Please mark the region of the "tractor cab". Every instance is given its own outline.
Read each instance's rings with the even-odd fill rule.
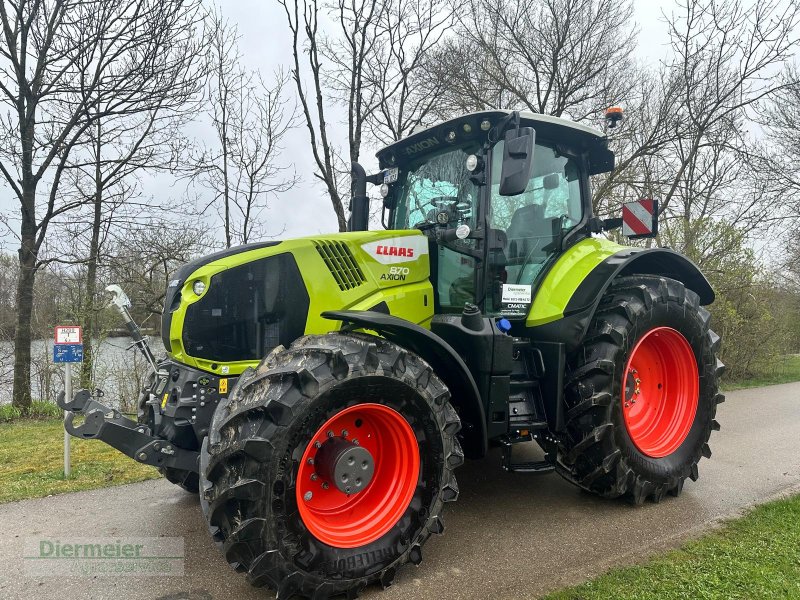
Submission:
[[[389,229],[421,229],[431,240],[431,270],[436,312],[461,312],[466,302],[475,304],[487,315],[521,318],[527,316],[537,284],[549,264],[569,245],[587,236],[591,209],[589,175],[611,170],[614,158],[601,132],[579,124],[546,115],[505,111],[487,111],[467,115],[421,131],[378,152],[381,174],[372,182],[380,181],[384,204],[383,225]]]

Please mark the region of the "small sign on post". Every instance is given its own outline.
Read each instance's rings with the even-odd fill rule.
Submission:
[[[75,344],[82,345],[82,330],[81,326],[55,326],[55,344],[60,345]]]
[[[65,370],[65,396],[68,401],[72,399],[72,378],[71,367],[72,363],[81,363],[83,358],[82,328],[78,326],[56,326],[53,353],[54,363],[63,363]],[[70,437],[65,428],[64,435],[64,477],[69,477],[71,469],[70,460]]]

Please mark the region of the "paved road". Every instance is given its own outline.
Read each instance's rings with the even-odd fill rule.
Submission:
[[[394,586],[388,590],[368,589],[364,596],[381,600],[442,598],[457,599],[500,598],[534,598],[543,593],[597,574],[610,566],[634,562],[659,549],[674,544],[751,505],[800,487],[800,383],[730,393],[717,414],[723,430],[712,437],[713,459],[701,462],[699,482],[687,482],[682,496],[636,508],[617,501],[607,501],[579,492],[554,474],[542,476],[507,474],[498,469],[498,455],[464,465],[458,472],[461,491],[459,502],[447,508],[445,536],[432,538],[424,548],[425,559],[420,566],[402,569]],[[258,599],[273,597],[268,591],[254,589],[228,567],[209,540],[196,499],[162,480],[120,487],[0,505],[0,598],[84,598],[185,600]],[[35,578],[24,575],[22,563],[22,540],[27,536],[72,537],[82,536],[184,536],[186,548],[185,577],[161,578]]]

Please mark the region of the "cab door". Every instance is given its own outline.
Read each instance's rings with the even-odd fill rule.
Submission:
[[[537,143],[534,151],[532,175],[524,192],[515,196],[503,196],[499,194],[499,186],[504,144],[502,140],[492,150],[487,223],[489,245],[488,249],[485,311],[489,314],[505,316],[509,318],[524,318],[528,314],[539,276],[560,251],[560,240],[571,230],[582,222],[583,210],[580,163],[578,159],[560,154],[555,147],[542,143]]]

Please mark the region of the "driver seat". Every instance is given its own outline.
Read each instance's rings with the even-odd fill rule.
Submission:
[[[552,240],[552,219],[544,219],[544,205],[532,204],[517,209],[513,215],[506,233],[508,240],[508,258],[512,260],[517,259],[524,259],[530,255],[534,262],[542,262],[534,257],[541,255],[542,261],[548,253],[542,249]]]

